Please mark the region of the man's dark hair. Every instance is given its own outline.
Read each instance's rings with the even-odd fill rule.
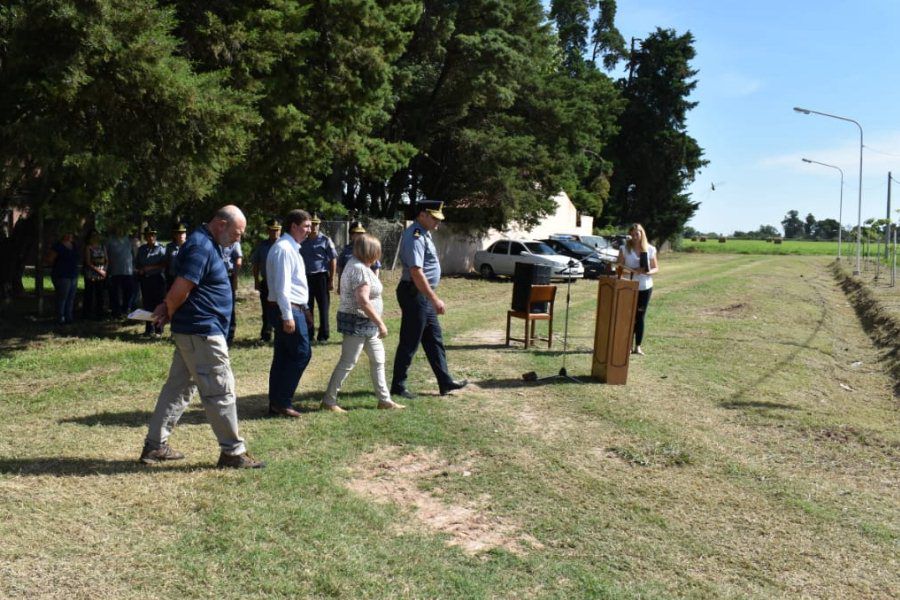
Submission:
[[[300,209],[294,209],[287,213],[287,214],[283,221],[283,227],[285,232],[290,231],[291,226],[294,224],[301,224],[307,221],[311,221],[311,215],[307,211]]]

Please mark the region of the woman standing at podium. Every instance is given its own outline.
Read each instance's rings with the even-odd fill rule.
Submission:
[[[634,328],[634,344],[632,354],[644,355],[641,345],[644,332],[644,321],[653,286],[652,274],[658,273],[657,249],[649,243],[645,231],[641,224],[634,222],[629,231],[629,238],[620,249],[617,263],[622,270],[632,274],[632,278],[638,280],[639,288]]]

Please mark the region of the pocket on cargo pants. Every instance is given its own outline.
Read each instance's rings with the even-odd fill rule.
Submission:
[[[197,365],[196,369],[197,373],[197,385],[202,399],[218,400],[224,396],[229,396],[233,397],[235,387],[233,375],[229,365],[223,365]]]

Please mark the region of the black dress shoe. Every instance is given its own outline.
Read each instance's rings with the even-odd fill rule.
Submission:
[[[463,379],[461,380],[452,380],[449,386],[444,388],[440,388],[440,395],[444,396],[455,390],[461,389],[468,385],[468,379]]]
[[[403,388],[404,389],[391,389],[390,393],[392,397],[401,397],[407,399],[412,399],[416,398],[416,395],[407,389]]]

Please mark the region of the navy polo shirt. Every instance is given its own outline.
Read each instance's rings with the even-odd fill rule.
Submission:
[[[307,237],[301,244],[300,249],[300,253],[303,258],[306,272],[311,274],[323,272],[328,272],[331,260],[337,259],[337,253],[333,243],[326,235],[319,233],[315,238]]]
[[[173,316],[171,324],[173,332],[182,334],[211,336],[216,335],[226,336],[229,328],[233,302],[231,284],[224,261],[222,248],[216,243],[205,224],[192,232],[180,250],[175,271],[176,276],[182,277],[194,283],[194,287],[186,300]]]
[[[353,251],[353,243],[348,243],[342,250],[337,259],[337,268],[342,271],[351,258],[354,256]],[[383,264],[377,259],[371,266],[372,271],[376,271],[381,269]]]
[[[267,239],[260,242],[252,252],[250,257],[251,265],[258,266],[260,279],[265,280],[266,278],[266,264],[268,253],[275,242]]]

